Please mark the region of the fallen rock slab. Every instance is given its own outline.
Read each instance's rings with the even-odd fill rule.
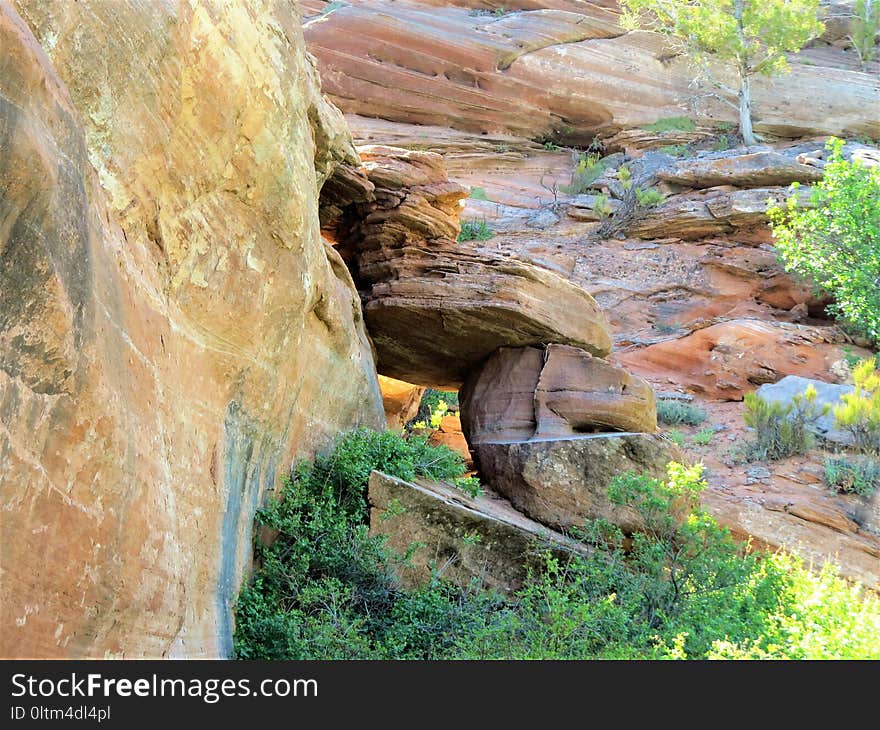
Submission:
[[[441,572],[443,577],[463,586],[469,585],[475,577],[486,587],[509,593],[521,587],[528,568],[540,566],[542,552],[547,547],[561,555],[587,552],[584,546],[532,520],[515,510],[506,500],[488,494],[473,498],[445,483],[409,482],[375,471],[369,476],[370,534],[386,536],[388,545],[399,554],[406,554],[413,543],[423,544],[413,554],[408,565],[399,567],[398,575],[403,585],[410,587],[422,585],[430,579],[432,563]]]

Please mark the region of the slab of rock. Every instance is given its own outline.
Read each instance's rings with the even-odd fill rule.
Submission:
[[[412,556],[409,565],[397,569],[403,585],[410,587],[422,585],[431,578],[431,563],[441,570],[443,577],[465,587],[476,577],[486,587],[508,593],[521,587],[529,567],[538,568],[542,561],[540,554],[548,547],[561,556],[585,552],[584,546],[520,514],[505,500],[489,495],[472,498],[448,484],[423,482],[411,483],[374,471],[370,477],[368,492],[370,507],[370,534],[387,536],[387,543],[397,554],[405,554],[413,543],[423,543]]]
[[[769,148],[745,153],[725,153],[694,158],[676,163],[673,167],[658,171],[658,176],[661,180],[689,187],[700,188],[729,185],[745,188],[781,185],[786,186],[793,182],[812,183],[822,179],[822,170],[801,163]]]
[[[842,404],[842,395],[854,392],[854,386],[845,384],[836,384],[795,375],[787,375],[777,382],[764,384],[755,393],[766,401],[793,404],[795,396],[803,394],[810,385],[816,390],[817,395],[815,401],[817,407],[828,406],[830,411],[811,423],[809,428],[824,439],[843,445],[852,445],[852,436],[847,432],[836,428],[833,407]]]
[[[717,133],[717,121],[737,122],[735,110],[709,98],[697,114],[682,102],[712,88],[693,90],[693,70],[685,56],[670,56],[667,41],[659,34],[621,29],[616,4],[579,2],[530,4],[529,11],[508,13],[500,17],[473,17],[466,8],[424,0],[404,3],[385,0],[351,3],[304,25],[310,49],[318,59],[327,90],[344,111],[403,122],[454,127],[468,131],[496,134],[504,132],[534,139],[549,137],[586,146],[597,132],[604,137],[622,129],[636,129],[665,118],[691,116],[705,134]],[[757,76],[752,87],[756,131],[789,137],[851,133],[880,137],[880,121],[874,111],[880,103],[876,74],[859,72],[854,52],[828,48],[828,53],[802,64],[793,58],[792,71],[781,82]],[[713,69],[714,76],[725,78],[725,69]]]
[[[563,437],[591,431],[615,431],[656,432],[656,407],[653,391],[647,382],[576,347],[552,344],[544,348],[500,348],[478,369],[473,372],[460,391],[463,427],[470,443],[552,437]]]
[[[646,473],[655,478],[665,478],[667,463],[682,460],[682,453],[667,437],[657,434],[614,433],[589,435],[571,438],[479,443],[474,448],[481,475],[494,490],[508,499],[515,508],[543,524],[562,530],[573,527],[581,527],[589,520],[601,518],[616,524],[628,534],[644,528],[643,520],[632,507],[613,504],[607,497],[607,488],[614,477],[625,472]]]
[[[643,239],[674,237],[683,240],[696,240],[709,236],[728,234],[767,223],[766,211],[770,206],[782,204],[791,193],[784,188],[757,188],[743,189],[721,186],[679,195],[674,195],[639,218],[626,229],[628,234]],[[802,187],[796,192],[801,207],[810,207],[809,188]]]

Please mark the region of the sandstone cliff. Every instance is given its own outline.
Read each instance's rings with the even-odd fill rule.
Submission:
[[[318,190],[337,160],[356,159],[340,114],[322,100],[294,4],[282,0],[249,3],[31,0],[0,0],[0,511],[2,604],[0,656],[214,656],[229,653],[231,604],[249,557],[252,513],[263,492],[275,486],[295,455],[308,455],[344,426],[381,423],[382,405],[357,294],[344,263],[319,235]]]

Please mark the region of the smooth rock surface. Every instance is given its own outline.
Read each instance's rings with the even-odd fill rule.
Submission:
[[[253,510],[295,457],[307,457],[346,426],[383,424],[381,401],[356,291],[342,260],[318,235],[318,188],[330,167],[354,154],[340,114],[323,102],[304,46],[296,7],[288,2],[235,3],[33,0],[0,1],[0,391],[0,570],[4,593],[0,613],[0,655],[8,657],[212,657],[230,654],[231,606],[250,558]]]

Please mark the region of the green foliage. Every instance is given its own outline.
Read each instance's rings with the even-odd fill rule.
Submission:
[[[676,157],[683,157],[688,155],[690,148],[688,144],[677,144],[675,145],[666,145],[659,148],[660,152]]]
[[[829,153],[822,181],[812,187],[810,198],[812,208],[800,208],[796,195],[789,197],[784,207],[771,207],[768,211],[776,246],[787,269],[810,279],[821,289],[831,294],[835,300],[830,309],[860,333],[876,342],[880,340],[880,243],[880,167],[870,168],[842,158],[842,140],[831,138],[827,144]]]
[[[853,352],[851,346],[845,345],[842,347],[844,360],[850,369],[854,368],[861,360],[861,358]]]
[[[825,476],[827,484],[838,492],[847,493],[853,493],[867,497],[874,493],[880,484],[880,464],[874,458],[857,458],[836,457],[825,460]]]
[[[593,183],[605,172],[606,164],[602,160],[598,153],[588,153],[579,155],[579,156],[572,174],[571,184],[559,187],[561,191],[567,194],[574,195],[579,195],[589,192]]]
[[[475,498],[483,494],[482,486],[478,478],[471,476],[467,476],[463,477],[458,477],[454,479],[455,486],[469,496]]]
[[[754,430],[753,438],[747,447],[747,457],[753,460],[774,460],[805,453],[813,446],[815,439],[810,429],[817,419],[829,411],[827,406],[821,407],[816,404],[817,391],[810,385],[803,394],[795,396],[792,403],[767,401],[753,392],[746,394],[744,398],[745,407],[744,414],[745,423]]]
[[[688,402],[671,399],[659,399],[656,404],[658,423],[666,425],[675,425],[684,424],[694,426],[698,425],[704,422],[706,418],[706,412],[701,408]]]
[[[652,123],[642,126],[643,130],[657,133],[674,132],[692,132],[696,130],[696,125],[694,121],[687,117],[669,117],[659,119]]]
[[[439,428],[440,419],[448,413],[457,412],[459,406],[458,393],[454,391],[443,391],[427,388],[422,396],[417,414],[407,426],[409,428],[428,428],[430,423],[432,428]]]
[[[880,2],[876,0],[855,0],[853,11],[852,32],[849,37],[855,50],[859,57],[863,67],[875,58],[877,53],[876,44],[877,38],[880,33]]]
[[[736,144],[736,140],[727,135],[721,135],[710,147],[711,151],[724,151],[732,148]]]
[[[611,206],[608,196],[602,193],[595,195],[592,206],[592,209],[599,219],[603,220],[613,213],[613,209]]]
[[[477,221],[461,221],[461,230],[457,240],[460,242],[474,240],[489,240],[495,235],[491,228],[485,220]]]
[[[476,200],[482,200],[484,201],[488,199],[485,189],[481,187],[471,187],[469,198]]]
[[[544,149],[548,151],[558,151],[562,148],[558,144],[551,140],[544,140],[543,145]]]
[[[321,10],[318,15],[323,16],[330,14],[334,11],[347,6],[349,4],[340,0],[334,0],[326,4]]]
[[[635,195],[640,206],[648,208],[656,206],[663,202],[665,197],[656,187],[650,187],[645,189],[641,188],[635,188]]]
[[[875,601],[827,570],[815,577],[793,558],[781,554],[760,560],[737,544],[704,511],[687,512],[705,486],[699,466],[669,465],[665,481],[629,473],[615,479],[607,491],[612,502],[634,506],[645,527],[628,541],[618,528],[602,520],[586,524],[580,539],[592,550],[583,555],[545,552],[538,568],[530,570],[524,587],[506,599],[475,584],[460,588],[443,580],[438,573],[422,589],[402,591],[394,575],[407,556],[394,556],[379,537],[371,537],[359,511],[345,508],[335,497],[364,490],[360,481],[338,491],[326,467],[352,457],[360,465],[345,477],[360,479],[367,462],[376,462],[376,453],[404,465],[404,479],[423,461],[421,447],[400,463],[401,445],[376,447],[388,437],[355,432],[341,437],[335,450],[319,458],[321,469],[301,463],[281,496],[257,514],[258,523],[278,534],[273,544],[255,543],[256,571],[252,581],[244,585],[236,605],[235,653],[242,659],[484,659],[699,658],[729,656],[880,658],[880,609]],[[468,546],[479,544],[479,534],[469,532],[462,540]],[[403,507],[389,504],[400,515]]]
[[[626,165],[621,165],[617,172],[617,176],[618,180],[625,191],[629,191],[631,189],[633,182],[631,169]]]
[[[672,429],[665,433],[669,439],[675,444],[680,447],[683,447],[685,443],[685,434],[681,430],[677,429]]]
[[[833,411],[837,427],[848,432],[852,437],[855,448],[864,453],[880,454],[880,375],[875,369],[875,358],[868,358],[855,366],[852,372],[854,384],[854,391],[841,396],[842,403],[834,407]]]
[[[715,430],[711,428],[704,428],[692,436],[692,442],[697,445],[702,446],[708,445],[712,440],[715,434]]]

